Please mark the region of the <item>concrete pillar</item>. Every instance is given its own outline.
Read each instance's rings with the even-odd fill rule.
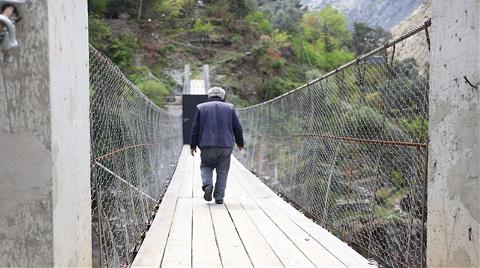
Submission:
[[[183,87],[183,94],[190,94],[190,65],[188,64],[186,64],[184,68],[184,72]]]
[[[210,78],[209,65],[203,65],[203,77],[205,89],[205,94],[207,94],[209,89],[210,89]]]
[[[429,267],[480,267],[480,241],[479,227],[480,221],[480,112],[480,6],[479,0],[446,1],[442,0],[433,0],[432,5],[433,14],[431,35],[432,41],[430,80],[430,125],[428,200],[427,261]]]
[[[22,19],[17,25],[20,48],[11,53],[11,63],[0,63],[0,267],[91,267],[90,161],[89,122],[88,20],[86,0],[31,0],[19,8]]]

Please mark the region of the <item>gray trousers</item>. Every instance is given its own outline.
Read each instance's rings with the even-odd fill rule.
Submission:
[[[230,164],[231,155],[234,148],[210,147],[208,148],[201,148],[201,176],[203,184],[203,188],[209,186],[213,186],[213,170],[216,169],[217,176],[213,196],[215,200],[222,200],[224,196]]]

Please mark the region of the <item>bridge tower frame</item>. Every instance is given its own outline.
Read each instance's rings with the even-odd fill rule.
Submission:
[[[89,95],[89,57],[87,0],[34,0],[18,7],[22,18],[17,24],[17,34],[20,48],[9,52],[9,62],[0,62],[0,267],[91,267],[91,247],[90,150]]]
[[[430,67],[430,109],[429,130],[430,134],[429,157],[427,241],[427,267],[480,267],[480,202],[478,193],[480,192],[480,80],[480,2],[476,0],[449,1],[432,0],[432,41]]]

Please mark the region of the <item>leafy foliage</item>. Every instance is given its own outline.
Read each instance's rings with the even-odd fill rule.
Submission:
[[[258,11],[254,11],[245,17],[245,20],[247,24],[255,33],[262,34],[269,34],[273,29],[271,22],[269,21],[264,13]]]
[[[268,16],[271,22],[273,27],[281,31],[291,33],[295,33],[299,31],[299,22],[302,16],[301,3],[297,0],[285,0],[281,1],[271,1],[264,4],[259,7],[259,10]]]
[[[207,22],[206,23],[199,19],[196,19],[195,22],[192,32],[204,35],[212,33],[214,31],[214,27],[211,23]]]
[[[165,84],[160,81],[155,80],[151,79],[148,79],[137,84],[137,87],[151,100],[157,105],[159,106],[163,106],[165,101],[165,97],[169,95],[170,95],[170,91]]]
[[[151,100],[158,106],[162,107],[165,103],[165,98],[171,94],[171,89],[175,84],[167,78],[163,77],[155,77],[149,68],[144,66],[134,68],[128,78]]]
[[[328,6],[319,11],[313,11],[304,15],[302,25],[305,38],[311,42],[322,42],[326,52],[330,52],[338,48],[348,47],[351,42],[351,35],[348,29],[346,16],[339,11],[330,6]]]
[[[133,51],[138,48],[138,43],[135,37],[130,33],[126,32],[117,37],[114,36],[111,31],[109,26],[102,20],[94,18],[90,18],[89,23],[89,33],[90,43],[96,48],[106,55],[109,58],[121,69],[125,71],[129,69],[131,66]]]
[[[225,64],[221,69],[238,77],[228,80],[224,79],[225,86],[240,90],[248,83],[256,83],[252,86],[255,91],[256,101],[262,101],[279,95],[348,61],[353,59],[358,51],[366,50],[388,37],[388,33],[379,28],[371,28],[362,24],[356,25],[353,38],[363,41],[356,45],[352,44],[352,34],[347,27],[347,20],[344,14],[330,6],[320,10],[308,12],[302,9],[298,0],[275,1],[271,0],[204,0],[202,8],[193,0],[143,0],[141,7],[137,1],[129,0],[90,0],[92,14],[103,14],[107,17],[114,17],[123,12],[135,17],[141,10],[144,17],[160,20],[167,34],[184,38],[205,41],[202,45],[208,45],[217,40],[229,45],[243,54],[248,50],[254,58],[244,59],[237,53],[231,53],[222,48],[216,52],[214,47],[204,51],[191,47],[178,47],[165,54],[162,48],[150,43],[142,47],[153,47],[147,56],[149,65],[158,77],[164,68],[169,68],[169,58],[173,53],[195,65],[197,60],[200,67],[203,63],[217,64]],[[92,18],[91,26],[92,34],[92,43],[111,58],[128,74],[139,73],[130,67],[133,53],[146,53],[135,48],[135,42],[131,42],[129,36],[113,36],[107,25]],[[246,95],[237,93],[240,99]]]
[[[196,2],[192,0],[156,0],[154,4],[153,10],[157,12],[157,14],[149,14],[150,16],[155,15],[157,16],[160,15],[162,19],[166,19],[169,20],[177,18],[190,13],[193,8]]]
[[[284,93],[299,86],[301,84],[293,82],[287,79],[284,79],[280,77],[274,77],[265,84],[265,99],[269,99],[275,97]]]
[[[89,0],[88,3],[88,7],[91,14],[102,15],[107,11],[108,0]]]
[[[355,23],[353,33],[353,41],[352,43],[353,47],[353,51],[358,55],[366,53],[380,46],[387,41],[392,38],[392,34],[379,27],[372,28],[367,25],[369,24],[363,23]]]

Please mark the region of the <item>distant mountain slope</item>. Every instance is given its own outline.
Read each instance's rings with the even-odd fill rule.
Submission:
[[[423,2],[411,15],[396,26],[392,29],[392,33],[394,36],[398,36],[423,23],[428,19],[431,18],[431,4],[432,0],[423,0]],[[416,57],[416,51],[422,47],[426,48],[426,37],[424,34],[420,34],[413,37],[398,45],[396,53],[398,59],[404,59],[414,57],[419,65],[423,65],[427,63],[428,58],[420,58]]]
[[[380,26],[388,30],[395,26],[409,16],[420,6],[423,1],[421,0],[301,0],[302,4],[310,9],[321,9],[327,5],[331,5],[345,13],[352,23],[355,22],[366,22],[373,26]]]

